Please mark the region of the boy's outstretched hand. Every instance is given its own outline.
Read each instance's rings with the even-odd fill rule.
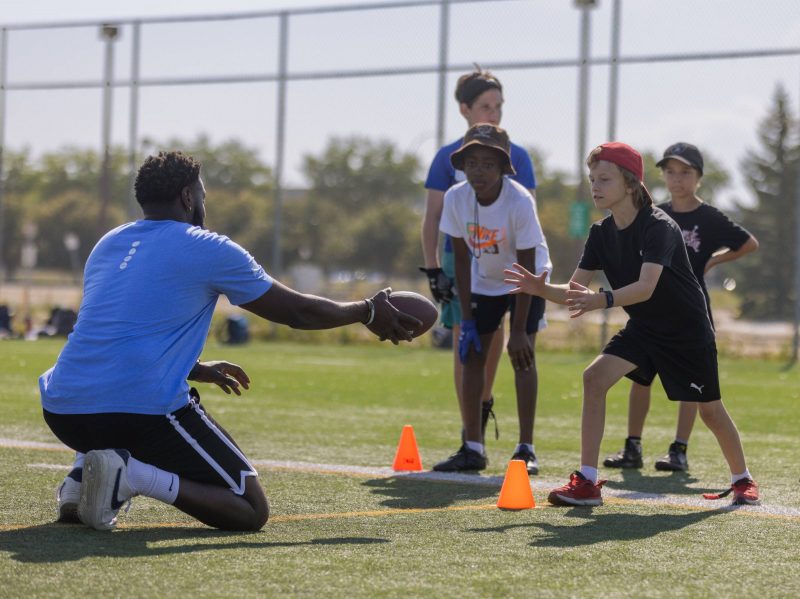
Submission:
[[[605,308],[605,296],[594,292],[586,287],[574,281],[570,281],[569,288],[566,293],[567,298],[566,303],[570,312],[570,318],[576,318],[591,310]]]
[[[508,293],[514,294],[525,293],[532,295],[543,296],[545,290],[546,280],[548,272],[544,271],[539,275],[535,275],[518,263],[514,263],[513,268],[504,270],[505,278],[503,282],[517,286]]]

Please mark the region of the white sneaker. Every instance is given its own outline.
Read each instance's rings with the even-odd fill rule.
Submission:
[[[80,519],[83,523],[97,530],[112,530],[117,524],[117,516],[120,508],[134,496],[127,482],[127,459],[131,456],[127,450],[117,449],[92,450],[86,454],[83,469],[83,480],[81,486],[80,499],[77,512]]]
[[[56,490],[57,512],[58,516],[57,521],[64,523],[80,523],[77,512],[81,491],[81,483],[68,475]]]

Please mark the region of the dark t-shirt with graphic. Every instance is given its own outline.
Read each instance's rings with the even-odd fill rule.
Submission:
[[[730,220],[725,214],[713,206],[703,203],[694,210],[687,212],[674,212],[671,202],[666,202],[657,206],[663,210],[680,226],[692,270],[701,286],[710,311],[710,300],[704,278],[705,266],[713,254],[719,250],[725,248],[736,251],[749,239],[750,233],[739,225]]]
[[[662,210],[655,207],[647,207],[640,210],[632,224],[623,229],[618,229],[611,215],[592,225],[578,267],[585,270],[602,270],[614,290],[633,283],[639,279],[642,263],[647,262],[663,265],[663,271],[650,299],[623,308],[630,317],[629,325],[663,343],[684,346],[702,346],[715,339],[700,285],[692,271],[679,226]]]

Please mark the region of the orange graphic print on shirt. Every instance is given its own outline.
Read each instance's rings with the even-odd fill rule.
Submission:
[[[506,239],[505,228],[497,229],[493,229],[481,226],[475,223],[467,223],[467,228],[469,235],[467,242],[473,252],[488,254],[499,254],[499,245]]]

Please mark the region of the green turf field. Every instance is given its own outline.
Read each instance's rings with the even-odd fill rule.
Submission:
[[[483,476],[451,481],[389,473],[403,424],[413,424],[425,469],[457,448],[460,426],[452,390],[450,353],[426,348],[424,340],[402,347],[376,343],[350,346],[268,343],[235,348],[210,344],[203,357],[235,361],[245,367],[253,380],[252,389],[239,399],[206,386],[200,389],[205,404],[257,464],[272,504],[272,518],[262,532],[249,534],[219,532],[196,524],[173,508],[139,497],[114,532],[97,532],[81,526],[54,524],[54,489],[66,473],[72,454],[59,448],[41,419],[36,377],[54,361],[62,342],[0,342],[0,597],[129,596],[191,596],[438,597],[704,597],[755,594],[764,597],[800,596],[800,506],[798,444],[800,373],[773,362],[722,360],[720,367],[725,401],[741,431],[751,470],[762,487],[763,508],[727,509],[724,500],[702,504],[700,494],[728,486],[727,469],[711,433],[698,421],[689,449],[689,474],[656,473],[651,463],[665,451],[674,433],[676,409],[657,388],[645,433],[645,469],[623,473],[601,469],[601,477],[609,479],[606,505],[598,509],[547,507],[546,489],[563,482],[578,463],[581,371],[592,356],[561,353],[539,354],[540,394],[535,443],[542,469],[534,484],[537,509],[514,512],[494,508],[505,467],[517,441],[511,367],[504,362],[496,389],[500,439],[488,441],[490,468]],[[627,385],[620,385],[610,394],[603,454],[618,451],[625,435]]]

